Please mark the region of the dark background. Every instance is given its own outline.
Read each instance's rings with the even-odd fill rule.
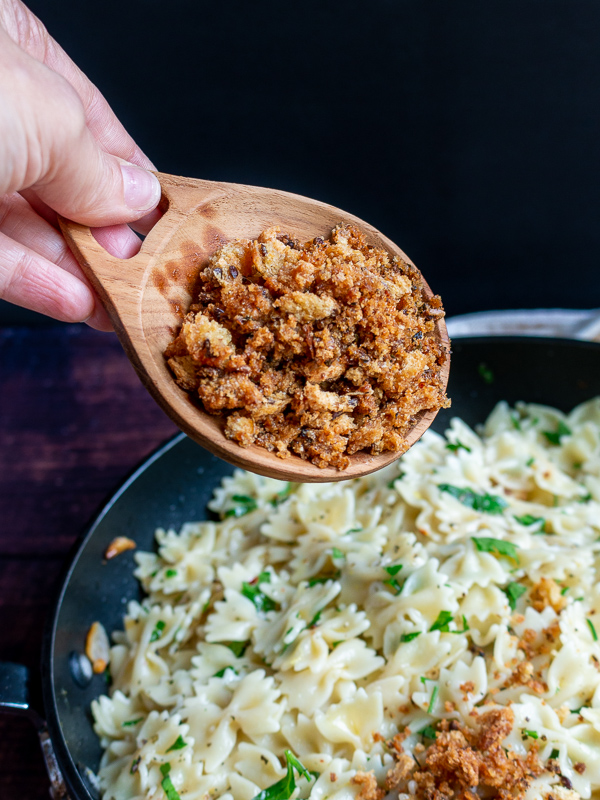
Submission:
[[[107,0],[101,2],[35,0],[28,4],[106,96],[120,118],[160,170],[177,174],[276,187],[314,197],[348,210],[380,228],[409,254],[443,298],[448,315],[493,308],[600,306],[598,267],[600,26],[600,4],[595,0],[465,0],[430,2],[395,0],[272,2],[181,0]],[[16,314],[0,308],[0,321],[11,322]]]

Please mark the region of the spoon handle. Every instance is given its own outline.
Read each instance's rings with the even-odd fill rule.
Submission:
[[[164,246],[172,237],[185,218],[213,199],[224,193],[224,185],[214,182],[156,173],[161,184],[162,195],[159,207],[163,215],[147,235],[138,253],[129,259],[120,259],[110,254],[96,241],[90,228],[61,217],[59,223],[63,235],[86,276],[101,299],[113,323],[119,324],[119,316],[134,314],[150,267],[156,255],[162,252]]]

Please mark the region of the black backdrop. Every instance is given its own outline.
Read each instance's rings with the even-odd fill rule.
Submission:
[[[599,238],[600,4],[595,0],[423,0],[308,0],[289,2],[178,0],[32,0],[30,7],[101,90],[135,138],[162,171],[280,188],[315,197],[350,211],[377,226],[408,253],[443,298],[448,315],[498,307],[600,307]]]

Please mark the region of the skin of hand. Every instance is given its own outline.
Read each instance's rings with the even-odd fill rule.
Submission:
[[[77,222],[94,227],[95,238],[116,257],[129,258],[139,250],[140,240],[127,223],[137,223],[136,229],[145,234],[160,216],[156,208],[160,199],[160,184],[150,170],[155,168],[118,121],[105,99],[47,32],[44,26],[19,0],[0,0],[0,298],[63,321],[84,321],[101,331],[113,328],[98,299],[65,242],[57,225],[57,213]]]

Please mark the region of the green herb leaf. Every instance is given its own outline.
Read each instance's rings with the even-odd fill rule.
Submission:
[[[561,420],[558,424],[556,432],[546,431],[541,432],[551,444],[558,445],[560,444],[560,440],[562,436],[569,435],[572,433],[569,427]]]
[[[337,580],[340,576],[340,570],[337,570],[335,574],[325,576],[321,576],[312,578],[308,581],[308,586],[311,587],[315,585],[324,583],[329,580]]]
[[[576,709],[571,709],[571,713],[574,714],[580,714],[580,713],[585,706],[582,706]]]
[[[515,429],[520,431],[521,430],[520,419],[518,415],[514,412],[510,413],[510,417],[512,424]]]
[[[554,749],[551,751],[550,758],[550,759],[554,760],[558,758],[559,758],[559,751],[558,749]]]
[[[336,547],[332,547],[332,558],[335,559],[345,559],[345,553]]]
[[[361,527],[355,527],[357,528],[352,528],[347,531],[346,530],[346,535],[352,534],[354,533],[358,533],[363,531],[363,528]]]
[[[581,470],[583,466],[583,462],[575,462],[572,464],[572,468],[576,470]]]
[[[321,616],[322,612],[320,609],[314,616],[310,622],[308,623],[307,628],[311,628],[317,626]]]
[[[480,363],[478,367],[478,372],[480,376],[485,384],[489,385],[493,383],[495,379],[493,371],[484,363]]]
[[[276,506],[283,502],[291,493],[293,487],[291,483],[287,482],[285,487],[271,498],[270,503],[274,506]]]
[[[435,728],[431,725],[427,725],[418,733],[425,738],[430,739],[436,739],[437,732]]]
[[[130,770],[130,774],[133,775],[138,771],[140,762],[141,762],[141,756],[138,756],[137,758],[133,760]]]
[[[439,691],[439,687],[436,685],[433,689],[429,705],[428,706],[427,713],[432,714],[433,710]]]
[[[238,518],[258,508],[256,499],[252,497],[244,495],[233,495],[231,499],[236,505],[225,512],[225,517],[233,517]]]
[[[430,632],[438,630],[442,632],[449,632],[449,624],[453,618],[453,612],[443,610],[439,612],[439,613],[437,618],[430,628]]]
[[[230,641],[232,642],[223,643],[233,652],[236,657],[241,657],[244,653],[249,644],[249,641]]]
[[[410,632],[412,633],[402,634],[400,639],[401,643],[408,642],[412,641],[420,635],[420,632]]]
[[[166,623],[160,619],[156,624],[151,634],[150,643],[157,641],[161,637],[162,631],[166,628]]]
[[[187,746],[187,744],[184,740],[181,734],[174,743],[165,751],[166,753],[179,750]]]
[[[466,632],[470,630],[470,628],[466,620],[466,618],[464,614],[462,615],[463,629],[461,630],[451,631],[451,633],[458,634],[466,633]]]
[[[464,505],[471,508],[476,511],[492,514],[501,514],[504,508],[508,506],[507,502],[503,497],[487,494],[477,494],[470,489],[457,487],[450,484],[442,483],[437,486],[442,491],[448,493]]]
[[[383,584],[391,587],[394,591],[397,596],[402,590],[402,585],[394,578],[383,580]]]
[[[226,666],[214,674],[213,677],[218,678],[222,678],[228,670],[232,671],[235,675],[239,674],[237,670],[234,667],[230,666]]]
[[[567,593],[570,587],[566,586],[562,588],[560,593],[562,597],[563,596]]]
[[[531,466],[535,463],[535,458],[533,457],[531,457],[527,460],[526,465],[526,466],[530,467]]]
[[[169,776],[171,766],[168,762],[161,765],[160,769],[163,779],[161,782],[161,786],[163,789],[168,800],[181,800],[180,796],[175,789]]]
[[[290,750],[286,750],[285,755],[287,763],[296,769],[298,773],[304,777],[310,782],[312,777],[311,773],[307,769],[299,760]]]
[[[269,572],[263,570],[258,577],[251,582],[243,582],[242,587],[241,594],[251,601],[259,611],[266,612],[276,609],[276,603],[261,591],[260,586],[263,583],[270,583],[271,577]]]
[[[403,568],[403,564],[396,564],[398,565],[394,565],[388,566],[384,568],[387,573],[392,577],[398,574],[399,571]]]
[[[586,621],[589,627],[594,641],[598,641],[598,636],[594,625],[590,619],[586,617]]]
[[[165,578],[169,578],[173,577],[177,575],[177,570],[172,568],[165,570]]]
[[[505,587],[504,591],[507,597],[511,610],[514,611],[516,607],[516,603],[519,597],[523,595],[527,591],[527,587],[517,582],[511,582]]]
[[[513,560],[518,563],[519,559],[517,552],[518,546],[510,542],[490,537],[471,537],[478,551],[483,552],[495,553],[498,555],[503,555]]]
[[[454,453],[460,449],[464,449],[467,452],[471,453],[471,448],[465,445],[461,442],[458,439],[456,443],[447,443],[445,448]]]
[[[538,523],[541,523],[541,528],[543,529],[545,525],[546,520],[541,517],[536,517],[530,514],[527,514],[522,516],[514,516],[514,519],[521,524],[525,526],[531,526]]]
[[[279,781],[262,791],[252,799],[255,800],[289,800],[296,788],[296,784],[294,774],[294,769],[301,775],[302,775],[310,782],[315,778],[289,750],[285,750],[285,755],[287,766],[287,774]]]
[[[140,723],[144,718],[143,716],[132,720],[126,721],[122,723],[122,727],[131,727],[136,725]]]
[[[539,738],[539,734],[535,731],[526,729],[523,729],[523,734],[527,737],[538,740],[537,739]]]

